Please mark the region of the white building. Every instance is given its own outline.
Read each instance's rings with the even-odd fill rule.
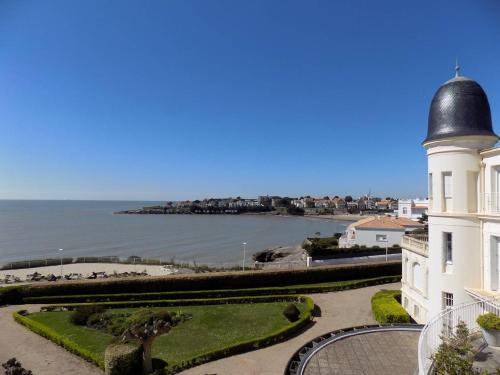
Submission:
[[[433,98],[429,114],[428,133],[423,145],[427,152],[428,164],[428,236],[404,236],[402,240],[403,253],[402,286],[402,303],[411,316],[419,323],[426,323],[446,309],[452,311],[456,305],[500,296],[500,203],[498,198],[500,191],[500,148],[493,148],[499,138],[493,131],[488,100],[480,85],[474,81],[458,75],[458,68],[456,77],[443,84]],[[471,328],[475,323],[475,317],[471,321]],[[420,364],[425,362],[425,357]]]
[[[383,247],[396,245],[400,244],[403,235],[407,232],[413,231],[416,229],[423,229],[424,225],[409,219],[386,216],[369,216],[351,224],[347,228],[345,233],[339,240],[339,247],[366,246],[368,247],[375,246]]]
[[[427,214],[428,209],[429,201],[428,199],[415,199],[402,199],[398,200],[397,216],[416,220],[422,217],[423,214]]]

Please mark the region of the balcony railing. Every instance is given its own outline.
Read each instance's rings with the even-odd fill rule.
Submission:
[[[481,199],[481,211],[486,214],[496,214],[494,215],[500,214],[500,193],[496,192],[492,192],[488,193],[483,193]]]
[[[482,300],[455,306],[449,309],[444,311],[429,321],[423,328],[419,338],[418,349],[418,357],[419,375],[428,375],[432,365],[431,357],[438,349],[442,341],[440,337],[449,337],[455,331],[456,327],[460,321],[465,323],[471,334],[478,332],[479,328],[476,322],[477,316],[490,312],[500,316],[500,305],[496,301]]]
[[[429,249],[428,244],[428,234],[411,234],[402,236],[402,239],[401,243],[402,247],[409,250],[417,253],[426,257],[428,257],[428,253]]]

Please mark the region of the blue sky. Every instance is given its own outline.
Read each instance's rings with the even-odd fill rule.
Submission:
[[[104,1],[98,0],[66,1],[0,1],[0,199],[123,199],[156,200],[268,194],[297,195],[360,195],[369,191],[379,196],[426,196],[426,157],[420,143],[425,138],[429,103],[437,87],[452,76],[455,57],[459,58],[463,74],[479,81],[489,96],[494,125],[500,132],[500,6],[497,0],[404,1],[203,1]]]

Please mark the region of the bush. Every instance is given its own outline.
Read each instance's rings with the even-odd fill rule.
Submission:
[[[105,371],[105,375],[135,375],[141,373],[142,365],[142,348],[140,344],[135,342],[129,342],[125,343],[116,343],[106,346],[104,363]]]
[[[487,313],[482,315],[481,315],[477,318],[477,322],[480,327],[486,330],[500,330],[500,317],[493,313]]]
[[[300,316],[300,311],[296,306],[294,303],[287,305],[283,312],[283,314],[287,319],[289,321],[293,323],[294,322],[298,320]]]
[[[409,315],[406,311],[396,299],[396,298],[401,296],[401,291],[387,290],[381,290],[373,296],[371,300],[372,312],[376,321],[383,324],[396,323],[410,323],[411,319]]]
[[[16,358],[11,358],[6,362],[2,364],[2,366],[5,370],[5,375],[33,375],[32,371],[26,369],[22,367],[21,363],[16,360]]]
[[[71,314],[70,319],[71,322],[76,325],[87,325],[88,320],[92,315],[101,313],[105,310],[104,306],[100,305],[84,305],[79,307]]]
[[[158,292],[198,290],[212,290],[274,287],[298,284],[304,284],[374,278],[384,276],[393,276],[401,274],[401,261],[392,261],[382,263],[326,266],[309,269],[257,271],[239,272],[228,272],[213,274],[197,274],[136,278],[91,280],[70,282],[57,284],[47,284],[39,285],[33,284],[20,287],[19,292],[24,297],[93,294],[110,294],[127,293],[132,290],[137,293],[146,292]]]

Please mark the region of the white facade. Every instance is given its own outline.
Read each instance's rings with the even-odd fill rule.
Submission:
[[[398,217],[402,217],[416,220],[422,217],[423,214],[427,214],[429,201],[426,199],[399,199],[398,202],[398,208],[397,213]]]
[[[444,309],[459,304],[473,301],[474,296],[500,296],[500,206],[499,202],[500,182],[500,148],[491,148],[496,142],[496,137],[486,136],[465,136],[458,138],[446,139],[425,144],[428,157],[429,196],[428,227],[428,243],[406,235],[402,240],[403,253],[402,304],[418,323],[424,323]],[[424,245],[428,246],[427,251],[421,249]]]

